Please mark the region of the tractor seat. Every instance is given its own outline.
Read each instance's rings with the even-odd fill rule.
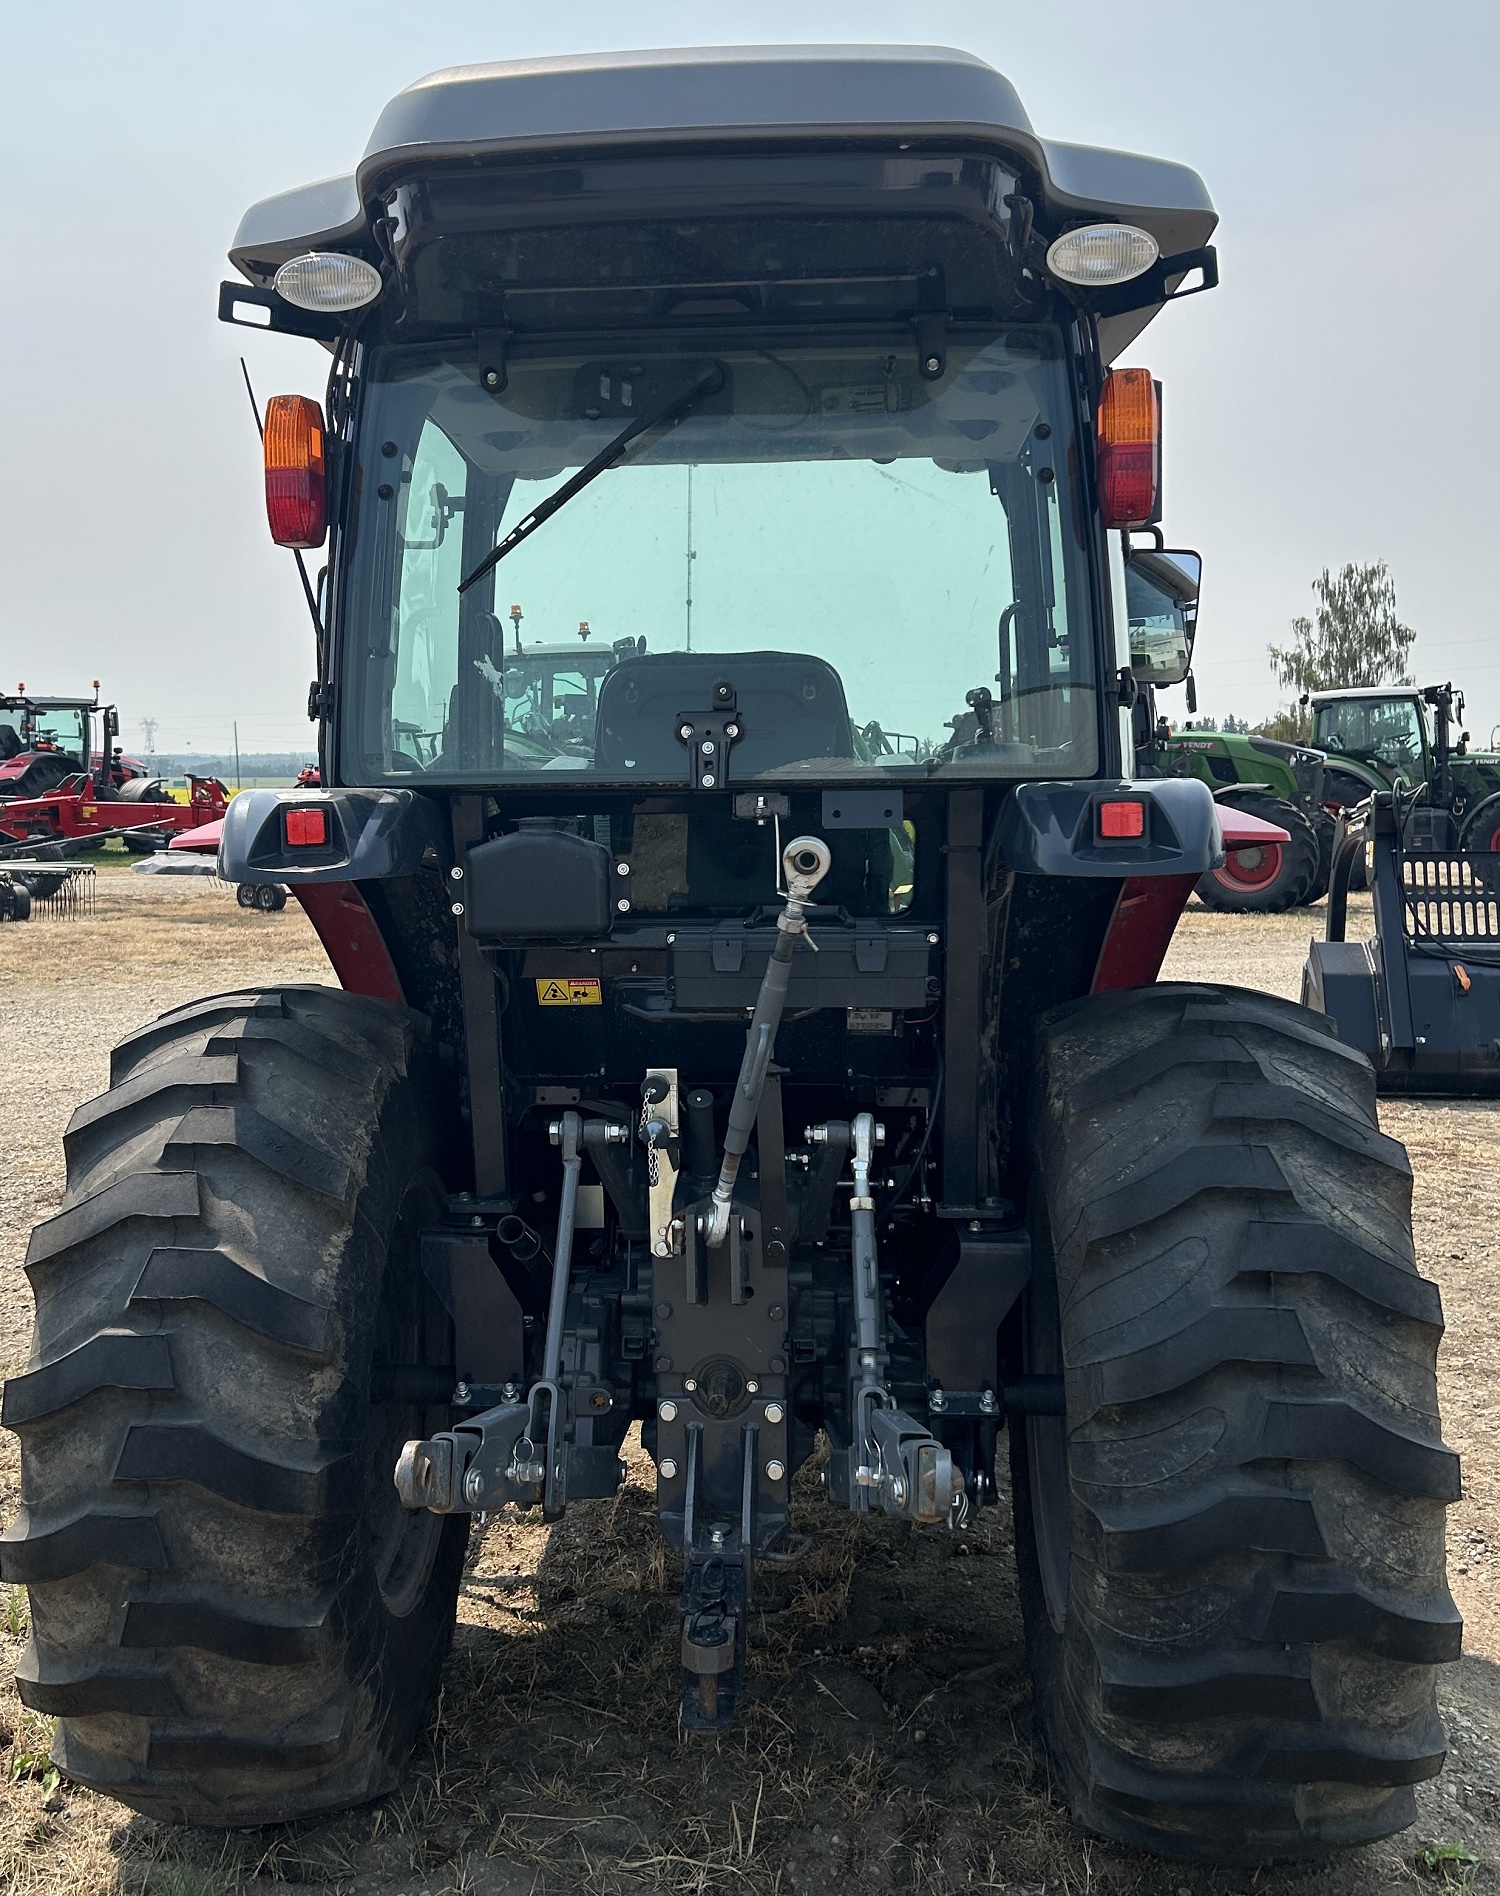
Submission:
[[[729,785],[812,760],[853,758],[852,730],[842,683],[836,671],[823,659],[802,653],[764,651],[736,653],[655,653],[622,660],[600,684],[596,744],[596,769],[614,778],[688,781],[688,761],[683,741],[677,736],[679,721],[709,716],[715,686],[726,682],[735,692],[735,714],[743,733],[729,752]]]

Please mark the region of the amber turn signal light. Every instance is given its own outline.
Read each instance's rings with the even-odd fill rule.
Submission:
[[[320,404],[305,396],[280,395],[271,397],[266,407],[263,437],[266,507],[271,536],[275,544],[306,551],[323,545],[327,523],[324,427]]]
[[[1099,496],[1104,525],[1110,528],[1140,528],[1150,523],[1156,512],[1160,485],[1161,417],[1159,392],[1150,371],[1143,369],[1112,369],[1106,376],[1097,415],[1097,463]]]

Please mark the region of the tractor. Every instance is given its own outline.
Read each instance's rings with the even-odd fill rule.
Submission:
[[[1324,758],[1316,751],[1251,734],[1194,729],[1190,721],[1179,733],[1157,710],[1157,694],[1164,684],[1186,684],[1188,711],[1199,709],[1193,676],[1193,640],[1197,631],[1202,558],[1165,545],[1160,527],[1152,527],[1156,545],[1130,549],[1125,571],[1125,596],[1130,628],[1130,674],[1137,688],[1130,712],[1136,769],[1141,774],[1199,778],[1222,804],[1269,826],[1198,878],[1198,898],[1209,908],[1271,915],[1315,901],[1324,893],[1342,825],[1324,803]]]
[[[118,836],[129,852],[146,855],[160,847],[168,833],[221,815],[227,792],[215,780],[190,778],[189,804],[182,806],[140,760],[126,757],[115,743],[120,727],[117,707],[99,704],[97,679],[92,699],[30,697],[21,684],[17,694],[0,696],[0,857],[16,855],[18,848],[73,853]]]
[[[68,776],[109,768],[117,784],[145,775],[142,767],[109,747],[120,728],[116,707],[99,704],[97,679],[92,699],[28,696],[23,683],[16,694],[0,695],[0,799],[34,798],[54,789]]]
[[[30,1239],[37,1327],[2,1414],[21,1439],[22,1508],[0,1544],[4,1577],[31,1589],[20,1697],[58,1720],[53,1753],[68,1775],[163,1819],[232,1826],[295,1819],[389,1793],[437,1698],[473,1518],[515,1506],[548,1521],[620,1491],[626,1436],[639,1429],[680,1594],[670,1642],[688,1743],[776,1688],[747,1667],[761,1567],[788,1558],[792,1477],[815,1460],[832,1510],[942,1536],[989,1508],[1012,1508],[1037,1731],[1079,1824],[1166,1855],[1232,1864],[1327,1853],[1399,1830],[1445,1754],[1432,1680],[1462,1638],[1444,1574],[1444,1510],[1460,1490],[1437,1420],[1438,1292],[1415,1267],[1407,1155],[1377,1125],[1372,1069],[1316,1015],[1260,992],[1157,978],[1183,904],[1227,848],[1281,835],[1186,778],[1133,775],[1128,570],[1160,511],[1161,399],[1150,370],[1120,361],[1166,304],[1217,283],[1209,194],[1182,165],[1043,139],[998,71],[946,48],[810,47],[649,52],[461,67],[429,76],[386,106],[353,175],[267,199],[242,220],[219,314],[324,345],[327,389],[268,402],[262,448],[272,538],[326,559],[312,689],[320,784],[238,795],[223,821],[220,874],[293,891],[341,984],[238,988],[162,1015],[114,1050],[110,1089],[71,1120],[66,1198]],[[501,598],[620,640],[560,743],[515,710]]]
[[[1416,796],[1397,795],[1391,807],[1405,806],[1405,846],[1491,853],[1500,851],[1500,755],[1470,751],[1468,731],[1463,730],[1464,696],[1450,682],[1417,689],[1409,686],[1347,689],[1310,694],[1312,740],[1327,756],[1326,784],[1329,797],[1350,809],[1374,796],[1414,792]]]
[[[1126,593],[1137,695],[1132,711],[1135,767],[1144,774],[1195,777],[1208,785],[1217,803],[1234,808],[1278,830],[1226,851],[1225,861],[1201,877],[1196,892],[1207,906],[1222,911],[1277,913],[1318,900],[1325,893],[1341,824],[1324,802],[1323,759],[1320,753],[1260,736],[1195,729],[1190,722],[1178,733],[1157,709],[1156,692],[1166,683],[1186,684],[1189,711],[1197,709],[1191,666],[1202,562],[1195,553],[1166,549],[1157,527],[1154,547],[1134,549],[1127,564]]]
[[[1341,831],[1340,821],[1326,803],[1323,754],[1306,746],[1292,745],[1254,733],[1225,733],[1194,729],[1190,724],[1179,730],[1162,730],[1156,744],[1156,761],[1167,773],[1198,777],[1209,785],[1217,801],[1255,815],[1288,831],[1286,842],[1228,851],[1225,864],[1202,877],[1196,892],[1205,905],[1220,911],[1278,913],[1317,901],[1326,893],[1333,856]]]

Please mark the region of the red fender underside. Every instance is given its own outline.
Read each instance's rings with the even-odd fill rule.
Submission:
[[[292,890],[308,917],[344,990],[404,1005],[404,992],[384,941],[357,886],[348,882],[294,884]]]
[[[1091,992],[1100,993],[1152,984],[1157,978],[1178,921],[1199,878],[1196,874],[1131,877],[1122,884],[1096,965]],[[1243,847],[1254,843],[1290,842],[1289,832],[1230,806],[1220,806],[1219,817],[1225,848]]]

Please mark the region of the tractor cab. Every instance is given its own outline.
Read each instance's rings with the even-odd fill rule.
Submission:
[[[109,744],[119,731],[117,708],[99,704],[97,680],[92,699],[29,696],[22,685],[16,694],[0,695],[0,799],[37,797],[56,789],[70,778],[93,776],[96,780],[118,784],[140,773],[139,767],[124,760]]]
[[[1431,774],[1433,745],[1429,715],[1421,693],[1411,688],[1337,690],[1313,694],[1310,701],[1313,719],[1312,746],[1327,753],[1332,764],[1346,759],[1382,780],[1384,787],[1425,783]]]
[[[98,701],[33,697],[23,691],[0,697],[0,797],[35,796],[55,787],[67,777],[88,770],[92,753],[91,720],[99,711]]]
[[[539,769],[586,769],[596,744],[600,689],[609,673],[625,659],[634,659],[644,651],[645,638],[621,638],[610,644],[587,645],[591,630],[586,619],[579,623],[580,644],[522,643],[520,608],[513,606],[509,615],[514,631],[514,643],[499,667],[482,660],[477,668],[493,692],[502,720],[502,742],[519,758],[530,758]]]
[[[1397,792],[1405,846],[1488,850],[1494,848],[1500,804],[1500,755],[1474,750],[1464,728],[1464,693],[1447,682],[1427,686],[1334,691],[1312,694],[1313,742],[1328,755],[1326,778],[1329,795],[1349,808],[1376,793]]]

